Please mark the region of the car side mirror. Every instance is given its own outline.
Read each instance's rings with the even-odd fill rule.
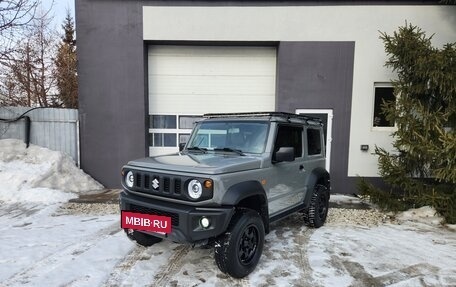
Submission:
[[[295,158],[294,153],[295,155],[294,147],[280,147],[280,148],[278,151],[274,153],[273,160],[275,162],[291,162],[295,160]]]
[[[186,144],[187,143],[179,143],[179,151],[182,151],[184,148]]]

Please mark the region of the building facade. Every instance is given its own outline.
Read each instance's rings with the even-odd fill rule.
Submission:
[[[355,1],[334,2],[316,1],[157,1],[77,0],[76,5],[76,23],[78,47],[78,66],[80,107],[81,167],[107,187],[120,186],[120,167],[130,159],[177,151],[179,142],[185,142],[194,122],[205,113],[226,112],[277,111],[307,114],[320,117],[326,124],[327,166],[330,171],[333,191],[341,193],[354,193],[357,176],[378,178],[377,158],[373,153],[375,145],[391,149],[393,124],[386,121],[380,111],[382,99],[393,100],[391,81],[395,76],[391,69],[383,66],[387,58],[379,32],[391,34],[406,23],[419,26],[430,35],[434,33],[433,44],[439,48],[446,43],[456,41],[456,6],[424,5],[426,1],[400,2],[388,1],[371,3]]]

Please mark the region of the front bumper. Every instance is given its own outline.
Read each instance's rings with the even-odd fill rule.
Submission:
[[[168,234],[163,234],[141,231],[161,238],[166,238],[175,242],[184,243],[192,243],[217,236],[221,234],[226,230],[234,212],[234,207],[206,208],[190,206],[152,199],[139,196],[124,191],[120,193],[120,209],[124,211],[140,212],[150,214],[167,216],[172,218],[172,231]],[[210,226],[205,229],[200,226],[200,220],[203,216],[210,220]]]

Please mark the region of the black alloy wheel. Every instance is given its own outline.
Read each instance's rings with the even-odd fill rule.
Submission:
[[[249,227],[245,229],[240,239],[239,246],[239,254],[238,254],[240,262],[245,265],[249,265],[252,260],[258,247],[259,241],[259,232],[257,228],[253,225],[250,225]]]
[[[328,200],[326,195],[324,192],[318,196],[318,213],[319,219],[323,221],[323,223],[326,219],[326,218],[328,211]]]
[[[304,217],[304,222],[311,227],[318,228],[324,225],[325,221],[326,221],[329,208],[329,191],[327,187],[321,184],[317,184],[314,189],[310,202],[309,209],[305,212]]]
[[[226,273],[235,278],[243,278],[252,272],[257,265],[261,256],[264,244],[265,231],[262,219],[258,212],[250,209],[240,208],[236,212],[231,221],[227,231],[223,234],[216,238],[214,246],[214,257],[217,265],[222,272]]]

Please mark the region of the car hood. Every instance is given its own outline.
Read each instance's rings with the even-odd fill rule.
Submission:
[[[209,174],[218,174],[236,172],[261,168],[260,167],[262,161],[260,157],[247,155],[243,156],[219,153],[190,153],[186,154],[178,153],[176,154],[151,157],[131,161],[127,164],[133,167],[137,167],[158,170],[174,171],[183,172]]]

